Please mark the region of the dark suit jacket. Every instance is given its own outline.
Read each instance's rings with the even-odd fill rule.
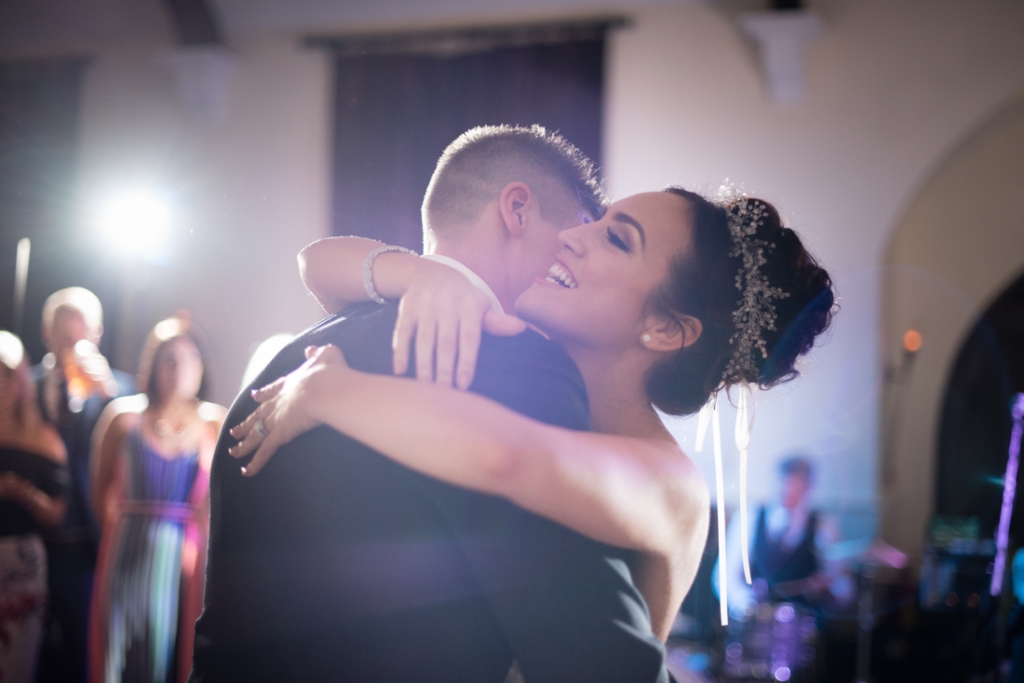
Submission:
[[[211,479],[211,529],[204,612],[197,624],[192,681],[407,681],[501,683],[515,657],[528,683],[583,681],[654,681],[665,676],[661,643],[652,635],[646,606],[632,584],[621,551],[594,542],[497,498],[454,487],[411,471],[335,431],[320,426],[280,450],[261,474],[246,480],[226,449],[235,442],[225,431],[218,442]],[[484,339],[473,390],[540,420],[580,430],[590,427],[585,389],[576,367],[559,347],[532,332],[509,338]],[[284,349],[253,384],[261,386],[301,365],[305,345],[331,343],[341,347],[353,368],[388,374],[396,306],[371,306],[346,318],[330,317]],[[256,407],[246,390],[233,405],[225,426],[235,425]]]

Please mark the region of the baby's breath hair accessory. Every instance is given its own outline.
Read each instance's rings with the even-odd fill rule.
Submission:
[[[765,252],[775,249],[775,244],[757,236],[758,228],[762,227],[769,208],[761,201],[747,197],[741,190],[737,191],[727,180],[719,189],[714,201],[725,210],[732,243],[729,256],[741,258],[741,265],[734,281],[740,293],[739,305],[732,313],[735,329],[729,341],[732,348],[731,358],[723,373],[723,383],[734,377],[749,382],[760,374],[754,354],[758,351],[763,359],[768,355],[764,332],[776,329],[777,313],[773,301],[790,296],[780,288],[771,286],[761,269],[766,263]]]

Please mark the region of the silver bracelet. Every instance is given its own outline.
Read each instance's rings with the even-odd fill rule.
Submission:
[[[389,245],[385,245],[372,250],[365,258],[363,264],[363,282],[366,293],[371,300],[379,304],[386,303],[385,299],[378,294],[373,282],[372,269],[374,261],[379,255],[389,252],[399,252],[417,255],[415,251],[399,246]]]

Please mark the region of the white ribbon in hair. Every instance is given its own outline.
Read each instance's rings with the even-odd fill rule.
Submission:
[[[718,524],[720,612],[722,626],[728,623],[726,539],[724,495],[724,469],[722,455],[719,412],[717,406],[718,392],[715,392],[699,413],[695,452],[702,452],[709,421],[712,428],[715,463],[717,519]],[[749,586],[752,582],[749,557],[749,533],[747,503],[747,470],[748,452],[754,420],[753,387],[745,382],[740,385],[734,436],[740,455],[740,504],[741,550],[745,580]]]
[[[734,438],[740,454],[740,517],[742,545],[742,557],[745,581],[749,586],[752,582],[749,557],[749,534],[747,500],[747,474],[748,452],[754,419],[753,402],[753,388],[745,381],[740,387],[738,399],[737,413],[734,431]]]

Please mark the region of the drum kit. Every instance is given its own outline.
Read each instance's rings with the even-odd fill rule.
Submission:
[[[826,583],[821,575],[814,576],[773,586],[773,596],[782,600],[762,601],[751,607],[743,617],[731,621],[727,627],[720,681],[732,683],[762,681],[815,681],[820,637],[819,609],[814,606],[814,596],[824,594],[823,588]],[[859,577],[856,614],[858,629],[855,683],[870,683],[871,633],[875,625],[874,602],[874,584],[879,567],[902,569],[907,566],[906,554],[876,539],[865,548],[841,559],[847,570]],[[754,585],[754,595],[767,596],[767,585]]]
[[[810,609],[797,603],[785,602],[778,603],[762,602],[751,608],[745,618],[731,621],[727,628],[724,660],[720,681],[791,681],[812,680],[817,653],[818,624]]]

